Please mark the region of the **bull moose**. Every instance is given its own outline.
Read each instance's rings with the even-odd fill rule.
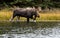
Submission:
[[[27,18],[27,23],[29,23],[29,18],[33,19],[35,23],[36,21],[36,17],[40,17],[37,11],[38,11],[40,10],[36,7],[29,7],[25,8],[20,8],[16,9],[13,11],[13,15],[10,20],[11,22],[17,15],[18,21],[20,17],[24,17]],[[34,16],[34,17],[33,18],[33,16]]]

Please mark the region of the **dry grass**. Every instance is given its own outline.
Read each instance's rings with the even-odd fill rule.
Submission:
[[[44,11],[44,13],[40,13],[40,18],[37,18],[37,20],[60,20],[60,10],[56,10],[54,11],[50,11],[45,13]],[[4,9],[0,11],[0,20],[9,20],[13,13],[13,12],[6,9]],[[26,18],[21,17],[21,20],[25,20]]]
[[[11,11],[3,10],[1,11],[0,12],[0,20],[7,20],[12,16],[12,12]]]
[[[50,11],[46,12],[40,13],[40,20],[60,20],[60,10],[57,9],[57,10]]]
[[[60,13],[44,13],[46,14],[41,13],[40,16],[41,16],[41,20],[60,20]]]

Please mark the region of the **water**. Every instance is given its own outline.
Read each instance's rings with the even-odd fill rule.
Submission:
[[[8,33],[0,35],[1,37],[0,38],[3,38],[2,36],[6,37],[5,38],[9,38],[7,37],[12,38],[60,38],[60,23],[38,23],[37,25],[33,24],[33,26],[28,26],[27,28],[27,24],[25,27],[21,26],[20,28],[10,29],[12,30],[8,32]],[[29,23],[29,25],[30,25],[30,24]]]

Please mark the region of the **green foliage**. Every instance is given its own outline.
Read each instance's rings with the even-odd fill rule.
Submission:
[[[27,6],[35,6],[36,5],[44,7],[48,6],[51,7],[60,7],[60,0],[0,0],[0,7],[11,7],[15,5],[16,6],[24,7]]]

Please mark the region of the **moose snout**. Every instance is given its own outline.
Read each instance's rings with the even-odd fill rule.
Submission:
[[[37,17],[39,18],[41,16],[38,15]]]
[[[39,19],[40,16],[38,12],[37,16]]]

